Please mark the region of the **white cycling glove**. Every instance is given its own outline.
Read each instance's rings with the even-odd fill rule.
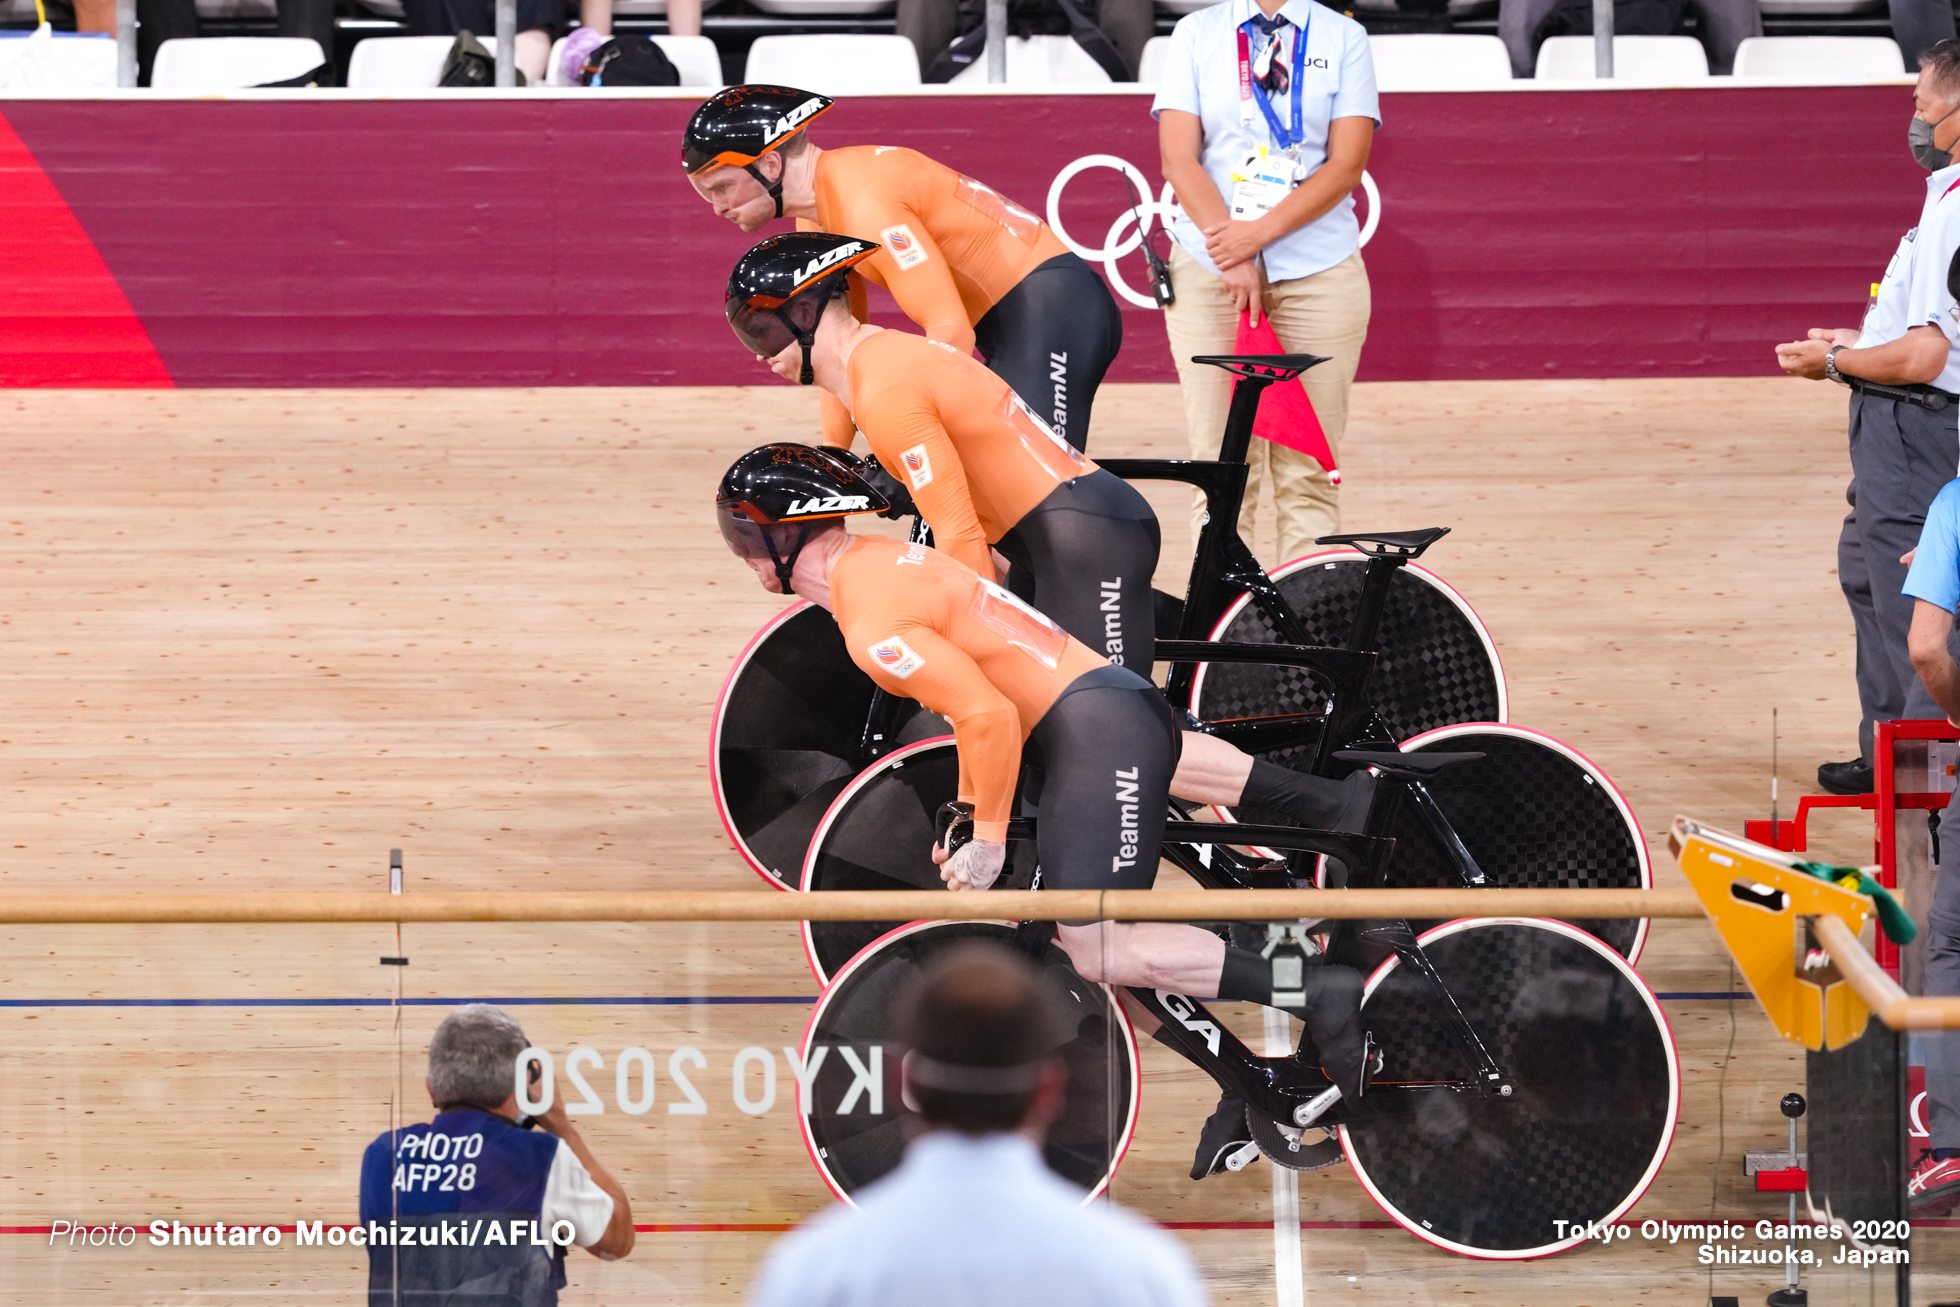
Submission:
[[[1005,843],[976,839],[965,844],[940,865],[940,873],[949,890],[987,890],[1001,874],[1005,858]]]

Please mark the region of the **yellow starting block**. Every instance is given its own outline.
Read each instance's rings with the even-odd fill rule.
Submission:
[[[1840,918],[1855,938],[1875,912],[1871,898],[1803,871],[1791,855],[1679,816],[1672,824],[1669,846],[1770,1020],[1785,1037],[1812,1050],[1839,1049],[1863,1035],[1871,1012],[1812,933],[1810,919],[1827,914]]]

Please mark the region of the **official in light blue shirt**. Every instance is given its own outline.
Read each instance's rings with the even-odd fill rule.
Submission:
[[[1190,364],[1192,356],[1238,353],[1241,325],[1274,333],[1245,346],[1256,351],[1310,353],[1328,359],[1299,379],[1313,413],[1326,447],[1307,436],[1280,444],[1254,439],[1239,532],[1256,553],[1262,550],[1253,519],[1262,480],[1273,481],[1279,549],[1272,563],[1310,553],[1316,537],[1339,531],[1338,465],[1350,390],[1368,327],[1371,297],[1352,194],[1362,181],[1380,114],[1367,32],[1354,20],[1313,0],[1225,0],[1182,17],[1174,29],[1151,112],[1158,120],[1163,173],[1178,198],[1170,265],[1175,301],[1165,309],[1167,335],[1178,367],[1192,458],[1216,459],[1229,403],[1230,376],[1215,368]],[[1205,511],[1202,493],[1193,498],[1194,529]]]
[[[1238,75],[1238,43],[1242,27],[1263,17],[1283,20],[1275,63],[1289,71],[1287,87],[1264,94],[1285,136],[1291,138],[1293,40],[1303,31],[1300,160],[1309,176],[1327,163],[1330,126],[1340,118],[1367,119],[1371,129],[1380,125],[1379,105],[1367,33],[1357,21],[1311,0],[1287,0],[1267,16],[1253,0],[1226,0],[1184,16],[1175,26],[1152,107],[1153,118],[1170,109],[1198,117],[1202,131],[1201,162],[1218,195],[1228,203],[1234,191],[1233,166],[1257,145],[1283,149],[1292,142],[1276,134],[1262,112],[1242,101]],[[1358,172],[1323,212],[1259,248],[1268,281],[1279,282],[1310,275],[1337,265],[1357,251],[1360,233],[1350,192],[1359,181]],[[1183,248],[1215,275],[1220,269],[1197,222],[1182,214],[1172,221],[1172,234]],[[1192,204],[1179,186],[1178,196],[1187,216]]]

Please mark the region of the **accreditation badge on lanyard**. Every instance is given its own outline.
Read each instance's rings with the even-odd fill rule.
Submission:
[[[1242,122],[1252,128],[1254,106],[1264,119],[1273,144],[1254,146],[1234,164],[1231,217],[1236,220],[1258,219],[1278,204],[1307,174],[1300,152],[1304,137],[1303,106],[1305,57],[1308,28],[1295,28],[1292,39],[1290,124],[1283,124],[1257,82],[1267,75],[1280,46],[1277,31],[1255,56],[1252,47],[1254,24],[1250,19],[1236,30]]]

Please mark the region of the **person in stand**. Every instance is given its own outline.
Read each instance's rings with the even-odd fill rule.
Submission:
[[[1848,513],[1838,541],[1838,579],[1855,622],[1859,757],[1818,767],[1818,783],[1833,794],[1863,794],[1873,790],[1873,727],[1880,721],[1941,716],[1914,667],[1908,645],[1915,604],[1905,590],[1904,554],[1915,546],[1930,504],[1960,465],[1960,329],[1950,275],[1960,244],[1960,173],[1952,154],[1960,142],[1960,42],[1948,40],[1926,52],[1915,90],[1908,137],[1915,160],[1930,171],[1918,224],[1902,238],[1871,301],[1862,329],[1810,329],[1806,339],[1776,346],[1778,364],[1791,376],[1836,382],[1850,388]]]
[[[1112,1203],[1087,1204],[1085,1194],[1044,1166],[1039,1146],[1063,1103],[1068,1075],[1055,1050],[1066,1037],[1060,1002],[1045,979],[1024,957],[1000,945],[975,941],[933,957],[899,1003],[898,1035],[909,1051],[902,1062],[902,1088],[913,1134],[897,1170],[783,1238],[772,1250],[749,1296],[750,1307],[837,1307],[954,1301],[973,1307],[1020,1307],[1064,1296],[1075,1307],[1200,1307],[1207,1299],[1188,1255],[1173,1238]]]
[[[1234,354],[1241,317],[1256,327],[1265,316],[1283,349],[1330,359],[1300,378],[1334,456],[1338,459],[1352,385],[1370,319],[1371,296],[1351,194],[1361,181],[1380,116],[1367,34],[1355,20],[1310,0],[1225,0],[1184,16],[1174,29],[1155,100],[1163,175],[1174,189],[1182,212],[1171,221],[1173,302],[1164,313],[1183,396],[1191,457],[1216,459],[1230,401],[1231,378],[1217,368],[1191,362],[1194,356]],[[1272,481],[1281,559],[1295,558],[1339,528],[1338,488],[1331,468],[1294,449],[1255,438],[1238,533],[1250,544],[1260,483]],[[1204,497],[1194,496],[1194,528],[1204,515]]]
[[[1155,638],[1151,582],[1159,553],[1159,528],[1152,508],[1132,486],[1087,458],[1026,405],[1007,382],[946,342],[871,326],[854,317],[846,292],[849,272],[871,265],[881,247],[859,238],[812,232],[773,236],[743,254],[729,280],[725,309],[738,340],[782,377],[819,386],[856,420],[883,471],[899,482],[932,529],[937,547],[977,573],[995,577],[995,548],[1015,569],[1007,584],[1112,662],[1150,670]]]
[[[558,1100],[537,1119],[521,1117],[516,1102],[518,1058],[530,1043],[517,1023],[496,1006],[478,1003],[461,1006],[441,1023],[431,1040],[426,1088],[437,1111],[434,1121],[384,1133],[369,1145],[362,1160],[359,1211],[368,1236],[370,1307],[394,1307],[398,1303],[494,1302],[507,1307],[554,1307],[565,1284],[565,1243],[551,1243],[553,1228],[568,1222],[572,1242],[606,1261],[627,1256],[636,1238],[626,1192],[595,1158]],[[413,1244],[389,1237],[390,1228],[419,1227]]]
[[[1156,878],[1168,794],[1199,803],[1269,807],[1312,829],[1359,831],[1373,799],[1374,778],[1364,769],[1339,782],[1257,761],[1220,739],[1183,730],[1163,695],[1145,678],[1096,654],[1038,611],[953,558],[924,545],[846,533],[843,517],[884,511],[890,505],[844,452],[781,442],[755,449],[732,464],[717,492],[717,524],[730,547],[771,593],[793,593],[832,612],[852,660],[882,689],[915,700],[952,722],[960,762],[959,798],[972,839],[930,849],[949,890],[986,890],[1004,869],[1007,822],[1026,754],[1039,779],[1040,808],[1066,817],[1041,821],[1036,838],[1044,888],[1148,889]],[[1301,1018],[1309,1031],[1296,1073],[1325,1078],[1350,1100],[1360,1097],[1377,1064],[1359,1016],[1362,977],[1351,968],[1322,963],[1276,991],[1273,962],[1195,925],[1090,921],[1059,926],[1057,940],[1084,979],[1277,1006]],[[1246,1105],[1228,1096],[1201,1135],[1194,1179],[1217,1171],[1232,1148],[1246,1141]]]
[[[874,252],[854,265],[857,274],[884,287],[927,336],[964,356],[976,350],[1033,412],[1078,450],[1086,448],[1096,390],[1121,344],[1121,316],[1103,280],[1038,217],[986,185],[907,148],[879,145],[820,149],[808,138],[809,125],[833,106],[830,98],[792,88],[754,85],[727,88],[705,101],[683,134],[683,162],[693,188],[721,215],[750,233],[787,214],[801,227],[865,241]],[[849,449],[853,439],[851,414],[841,402],[827,395],[823,403],[823,443]],[[853,290],[853,314],[860,323],[869,319],[860,285]]]

